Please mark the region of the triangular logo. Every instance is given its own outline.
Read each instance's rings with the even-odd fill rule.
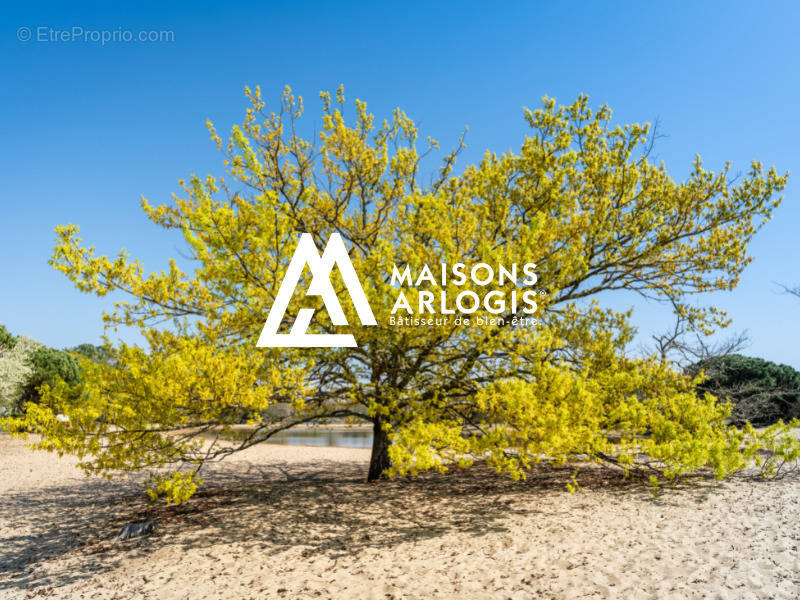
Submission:
[[[257,347],[356,347],[357,343],[352,334],[308,334],[307,330],[314,312],[313,308],[301,308],[289,334],[279,334],[278,329],[302,274],[303,268],[308,264],[312,277],[307,294],[320,296],[333,324],[337,326],[349,325],[330,280],[330,274],[334,265],[338,267],[359,318],[363,325],[373,326],[377,324],[343,241],[339,233],[332,234],[321,256],[320,256],[310,233],[303,233],[288,267],[257,343]]]

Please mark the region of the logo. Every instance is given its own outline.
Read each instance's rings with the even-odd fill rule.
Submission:
[[[321,297],[333,325],[345,327],[348,323],[330,280],[330,274],[334,266],[338,267],[347,291],[350,296],[358,316],[363,325],[373,326],[377,324],[343,241],[339,233],[333,233],[320,257],[310,233],[303,233],[288,267],[257,343],[257,347],[356,347],[357,343],[352,334],[308,334],[307,330],[315,309],[301,308],[288,334],[279,334],[278,330],[305,266],[309,267],[312,277],[307,294]]]

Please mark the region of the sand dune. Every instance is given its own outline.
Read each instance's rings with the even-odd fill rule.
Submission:
[[[769,483],[740,478],[720,484],[709,482],[667,491],[658,498],[607,471],[589,470],[580,475],[585,489],[571,496],[563,487],[572,471],[542,468],[521,486],[477,468],[464,473],[369,485],[363,482],[368,456],[367,450],[263,445],[251,449],[214,468],[201,492],[183,507],[148,506],[135,479],[108,481],[87,478],[74,467],[74,460],[29,450],[19,441],[0,434],[0,598],[130,599],[399,598],[527,599],[532,598],[719,599],[800,597],[800,484],[797,479]],[[124,523],[140,518],[156,519],[155,534],[122,542],[111,541]]]

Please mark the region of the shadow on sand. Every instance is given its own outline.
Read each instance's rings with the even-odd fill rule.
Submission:
[[[56,593],[59,587],[121,565],[124,561],[170,544],[185,549],[224,543],[236,543],[258,547],[262,553],[280,553],[290,547],[303,548],[303,556],[323,554],[335,559],[368,548],[387,549],[404,542],[433,538],[455,531],[476,536],[509,530],[513,523],[509,516],[540,512],[536,496],[549,492],[567,493],[566,487],[575,467],[541,466],[531,470],[526,481],[515,482],[483,467],[366,484],[366,467],[359,463],[319,462],[261,466],[244,464],[220,465],[206,476],[206,483],[191,500],[180,506],[149,504],[135,481],[111,482],[90,479],[70,485],[6,495],[2,498],[3,517],[27,533],[0,540],[0,590],[29,590],[43,596]],[[644,501],[669,502],[668,495],[654,501],[649,488],[608,468],[582,467],[577,481],[585,488],[609,494],[637,495]],[[155,519],[156,531],[147,537],[118,542],[112,540],[126,522]],[[692,489],[702,496],[709,494],[715,483],[704,480],[694,482]],[[551,508],[562,503],[548,503],[552,515],[569,510]]]

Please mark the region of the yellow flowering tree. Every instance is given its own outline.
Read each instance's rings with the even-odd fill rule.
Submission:
[[[258,88],[246,91],[250,104],[242,124],[224,141],[209,121],[210,136],[224,156],[226,176],[190,177],[168,204],[141,202],[148,219],[182,237],[193,266],[186,268],[173,259],[165,270],[149,274],[123,251],[111,259],[82,244],[76,225],[60,226],[51,263],[85,293],[128,295],[103,317],[108,327],[130,326],[141,331],[147,345],[109,345],[109,364],[84,361],[81,385],[44,388],[43,400],[12,426],[42,432],[41,448],[78,454],[86,471],[100,474],[145,470],[152,472],[151,492],[179,502],[194,493],[202,466],[299,424],[340,418],[370,422],[375,433],[368,479],[469,464],[477,458],[518,479],[536,462],[597,461],[660,479],[707,469],[722,477],[753,462],[758,446],[780,447],[783,458],[797,451],[774,429],[765,436],[725,426],[729,408],[709,396],[697,398],[692,382],[659,361],[630,359],[623,351],[633,335],[629,312],[616,312],[600,304],[606,291],[627,290],[668,303],[699,332],[726,325],[724,313],[692,303],[693,293],[733,289],[748,261],[747,244],[777,204],[787,177],[754,162],[748,174],[734,182],[727,169],[709,173],[696,158],[690,176],[680,183],[647,157],[652,140],[648,125],[613,126],[609,108],[591,109],[584,95],[567,107],[545,97],[541,109],[524,111],[529,132],[518,153],[486,153],[480,163],[455,171],[461,140],[431,175],[421,172],[424,158],[439,147],[431,138],[420,148],[416,124],[400,110],[379,124],[358,99],[349,122],[341,87],[334,97],[324,93],[319,135],[309,140],[301,135],[302,100],[287,89],[274,113],[267,110]],[[362,326],[337,269],[331,275],[349,327],[335,326],[325,310],[316,310],[309,332],[353,332],[357,348],[256,348],[256,343],[302,232],[311,234],[319,247],[336,234],[342,236],[378,326]],[[470,324],[449,317],[425,326],[390,324],[399,290],[392,276],[394,266],[437,269],[458,263],[496,266],[535,263],[538,278],[536,323],[526,320],[520,303],[491,311],[481,304]],[[425,290],[452,297],[465,290],[487,293],[477,282],[438,279],[402,290],[413,308]],[[289,331],[302,308],[325,308],[308,290],[311,275],[305,270],[280,327]],[[507,298],[519,286],[509,277],[492,285]],[[230,442],[235,425],[246,422],[248,427]],[[474,325],[479,316],[494,317],[490,325]]]

